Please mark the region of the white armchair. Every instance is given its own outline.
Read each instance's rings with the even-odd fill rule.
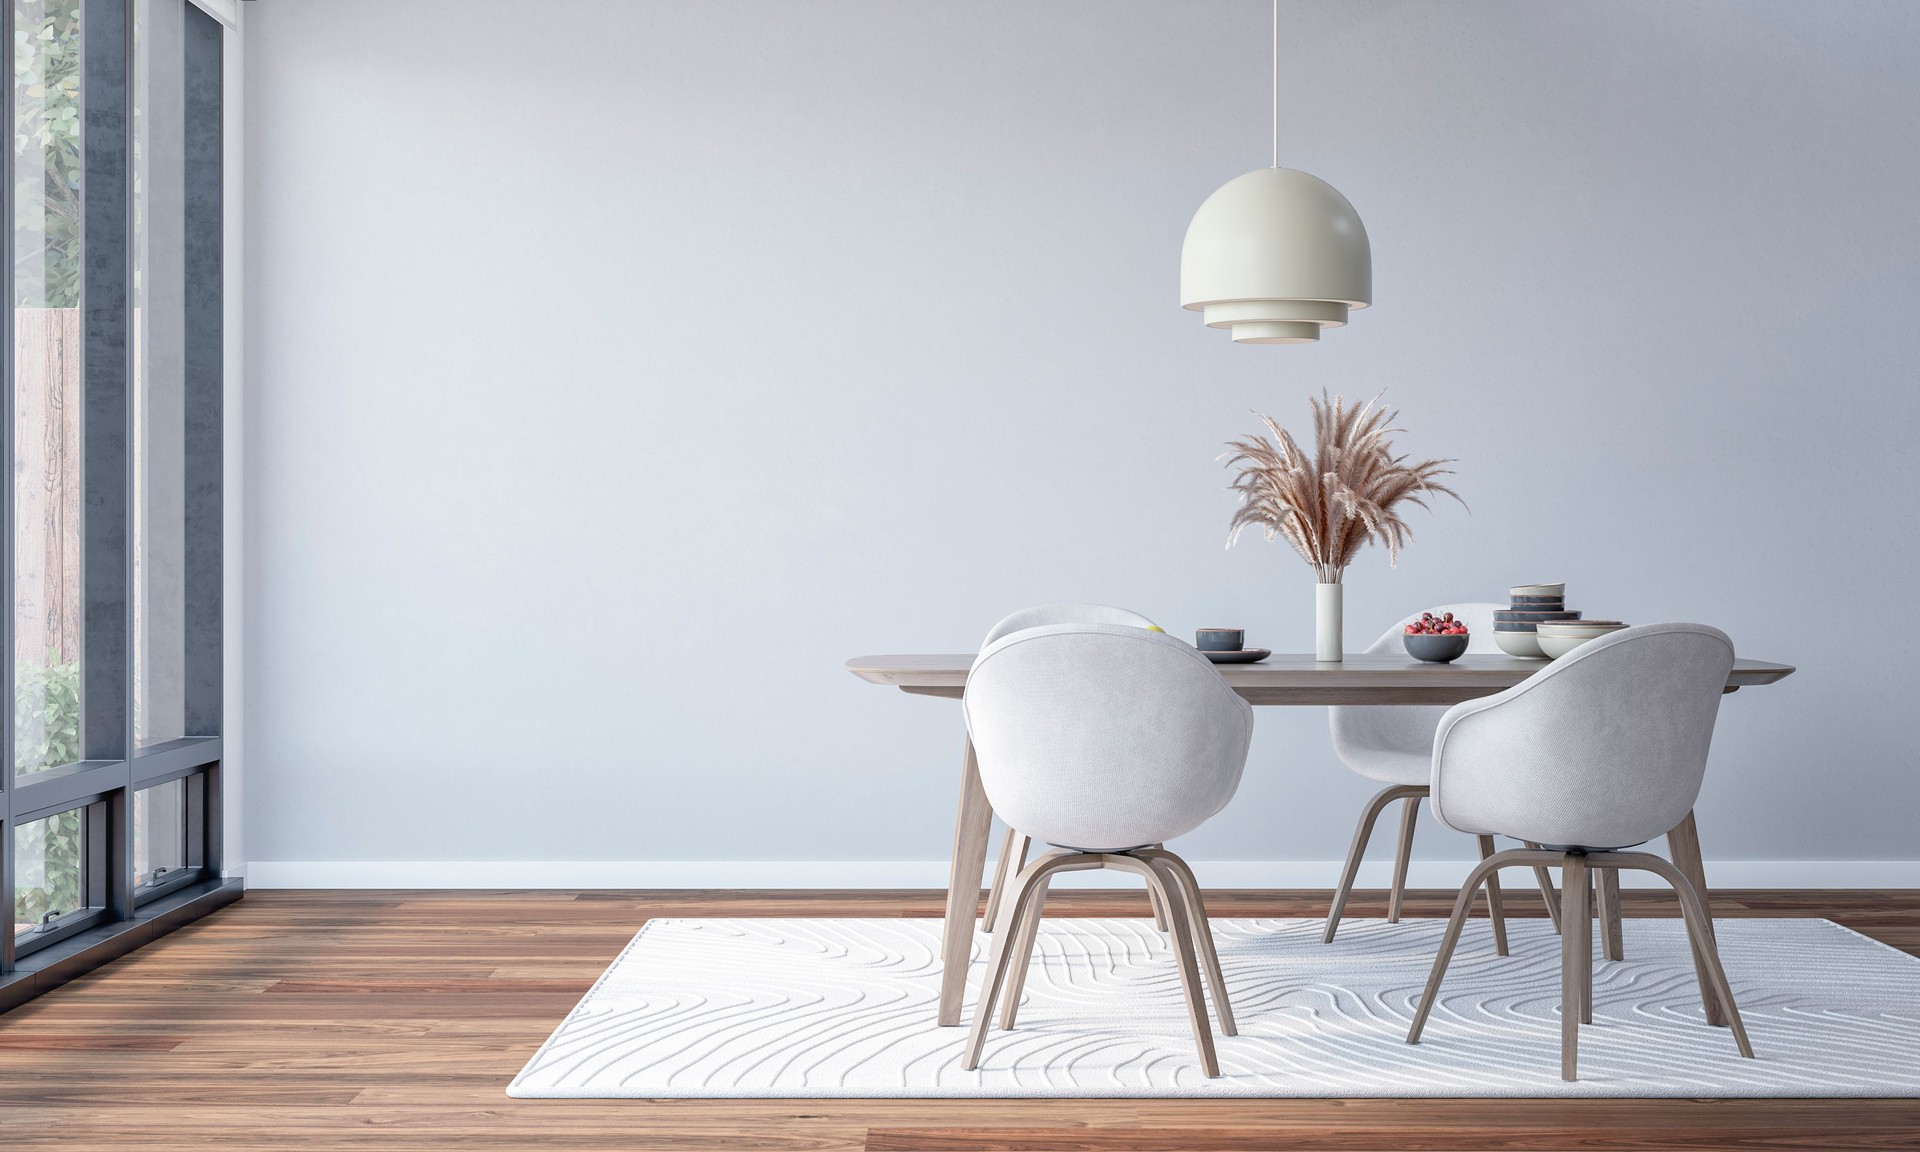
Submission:
[[[964,1059],[966,1069],[977,1068],[998,997],[1008,996],[1001,1026],[1011,1028],[1034,942],[1046,885],[1060,871],[1113,868],[1141,876],[1163,910],[1202,1064],[1209,1078],[1220,1074],[1198,970],[1203,967],[1223,1033],[1237,1033],[1197,882],[1184,862],[1161,845],[1193,829],[1224,807],[1239,787],[1253,728],[1252,708],[1230,689],[1207,658],[1182,641],[1134,626],[1078,623],[1031,628],[1002,637],[979,655],[969,674],[963,704],[985,794],[1010,825],[1059,850],[1026,864],[1003,897]]]
[[[1481,861],[1462,887],[1407,1041],[1419,1042],[1477,888],[1504,866],[1563,867],[1562,948],[1562,1078],[1576,1079],[1578,1026],[1591,1020],[1592,964],[1588,871],[1632,868],[1654,872],[1675,888],[1685,917],[1703,1000],[1719,999],[1742,1056],[1754,1055],[1726,979],[1702,901],[1682,872],[1660,856],[1621,850],[1644,843],[1681,824],[1698,797],[1720,700],[1734,657],[1732,642],[1721,631],[1695,624],[1662,624],[1627,629],[1590,642],[1511,690],[1450,708],[1439,725],[1432,748],[1432,807],[1441,824],[1475,836],[1505,835],[1539,846],[1503,851]]]
[[[1351,771],[1385,785],[1364,808],[1331,905],[1323,935],[1324,943],[1332,943],[1378,817],[1395,800],[1404,802],[1389,897],[1388,921],[1398,923],[1420,801],[1428,795],[1434,734],[1447,709],[1443,706],[1334,706],[1329,708],[1332,743],[1337,756]],[[1493,634],[1496,603],[1445,604],[1429,610],[1436,616],[1451,612],[1469,627],[1469,653],[1499,653]],[[1498,878],[1491,878],[1487,887],[1488,909],[1498,953],[1505,955],[1508,949]],[[1417,612],[1400,621],[1365,650],[1369,654],[1405,654],[1401,636],[1406,626],[1421,617]],[[1558,907],[1550,880],[1544,869],[1536,873],[1551,916],[1558,924]],[[1483,860],[1495,852],[1492,836],[1481,836],[1478,843]]]
[[[1009,614],[990,629],[978,647],[983,651],[1008,634],[1030,628],[1060,624],[1108,624],[1160,631],[1155,623],[1143,615],[1124,608],[1093,604],[1057,603],[1028,607]],[[1024,867],[1033,841],[1008,821],[995,869],[982,922],[990,930],[995,921],[1008,880]],[[1152,900],[1152,908],[1157,927],[1164,932],[1168,924],[1156,898]]]

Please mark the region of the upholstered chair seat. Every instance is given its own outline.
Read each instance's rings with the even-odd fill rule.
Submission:
[[[1431,751],[1412,752],[1390,747],[1354,746],[1341,755],[1343,763],[1358,775],[1388,785],[1425,787],[1429,782],[1431,771]]]

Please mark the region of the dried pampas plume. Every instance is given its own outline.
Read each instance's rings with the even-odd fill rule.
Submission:
[[[1240,468],[1230,487],[1242,498],[1231,522],[1227,544],[1230,548],[1247,527],[1259,527],[1269,541],[1284,536],[1314,569],[1319,583],[1336,583],[1361,547],[1371,539],[1387,547],[1391,564],[1413,536],[1399,509],[1408,503],[1428,509],[1427,496],[1439,493],[1464,503],[1463,498],[1436,478],[1453,474],[1444,459],[1413,463],[1393,454],[1389,436],[1405,430],[1390,425],[1398,414],[1379,405],[1378,395],[1361,408],[1349,408],[1341,396],[1328,400],[1324,391],[1320,400],[1309,399],[1314,419],[1315,453],[1309,457],[1276,421],[1258,412],[1274,440],[1255,435],[1229,442],[1225,466]]]

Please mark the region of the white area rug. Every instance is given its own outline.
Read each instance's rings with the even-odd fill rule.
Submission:
[[[1015,1031],[991,1031],[980,1070],[959,1067],[966,1029],[935,1026],[940,922],[926,919],[651,920],[508,1088],[513,1097],[1590,1097],[1920,1096],[1920,961],[1822,919],[1719,921],[1722,955],[1759,1059],[1741,1060],[1728,1030],[1706,1026],[1680,921],[1628,920],[1625,962],[1595,962],[1594,1024],[1581,1028],[1579,1083],[1558,1079],[1558,939],[1544,920],[1510,920],[1512,956],[1496,956],[1485,920],[1471,921],[1421,1045],[1402,1042],[1444,925],[1440,920],[1346,921],[1334,946],[1321,945],[1318,920],[1214,920],[1214,931],[1242,1034],[1217,1039],[1223,1078],[1210,1081],[1200,1073],[1167,943],[1146,919],[1046,919]],[[977,985],[988,937],[976,935],[972,981]]]

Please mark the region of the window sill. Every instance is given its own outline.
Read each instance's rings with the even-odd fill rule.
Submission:
[[[244,881],[239,878],[214,878],[168,893],[140,906],[132,918],[100,924],[45,946],[20,959],[15,970],[0,978],[0,1011],[8,1010],[136,949],[150,941],[243,897]]]

